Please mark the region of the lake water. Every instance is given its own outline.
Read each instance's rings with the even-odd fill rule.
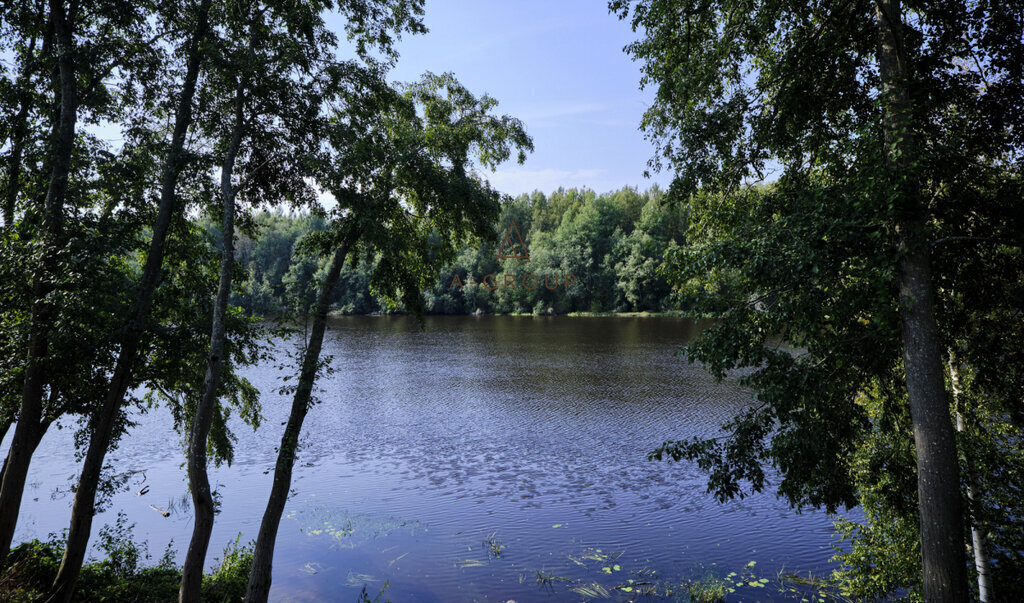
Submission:
[[[664,586],[686,579],[740,572],[753,560],[756,577],[774,578],[780,570],[799,574],[829,572],[834,541],[831,519],[821,512],[795,513],[771,491],[721,505],[705,492],[705,478],[693,465],[647,462],[646,454],[665,440],[717,434],[719,425],[749,403],[750,394],[733,383],[716,384],[703,370],[674,355],[699,328],[687,320],[671,318],[427,317],[425,330],[407,317],[355,317],[333,320],[324,347],[336,371],[318,384],[320,401],[307,416],[293,486],[277,542],[272,599],[354,601],[364,583],[372,597],[388,583],[387,597],[395,601],[485,601],[582,600],[586,588],[607,591],[611,601],[635,597],[621,589],[632,581]],[[94,524],[94,533],[123,510],[156,559],[172,540],[180,562],[192,531],[181,439],[172,428],[169,410],[157,408],[136,417],[137,426],[108,460],[117,471],[140,470]],[[266,502],[276,450],[291,400],[278,394],[280,370],[271,363],[244,372],[263,392],[264,425],[256,432],[238,422],[235,464],[210,473],[221,503],[211,544],[211,559],[241,532],[243,542],[255,537]],[[15,542],[66,528],[72,499],[68,487],[79,468],[73,452],[73,425],[48,433],[35,455]],[[766,588],[741,588],[735,596],[751,601],[784,597],[772,583]],[[150,508],[151,504],[172,512],[166,519]],[[539,586],[538,572],[555,580]],[[491,554],[491,543],[500,545],[500,558]]]

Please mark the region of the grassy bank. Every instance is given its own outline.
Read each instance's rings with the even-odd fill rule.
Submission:
[[[105,559],[84,564],[73,600],[85,602],[161,602],[177,600],[182,569],[175,563],[173,552],[169,549],[153,564],[144,544],[137,546],[131,538],[131,527],[125,527],[122,516],[115,527],[105,527],[100,534],[99,548],[105,553]],[[54,580],[62,558],[64,543],[61,539],[52,537],[48,541],[32,540],[12,548],[6,569],[0,579],[0,600],[17,603],[43,600]],[[252,546],[240,546],[237,540],[226,547],[214,569],[203,577],[202,596],[204,601],[217,602],[243,601],[252,559]]]

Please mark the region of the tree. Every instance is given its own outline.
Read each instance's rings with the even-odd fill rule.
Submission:
[[[1021,78],[1024,52],[1018,42],[1023,24],[1019,11],[993,4],[912,5],[906,17],[899,2],[792,5],[774,2],[611,1],[610,8],[646,34],[626,49],[643,63],[643,84],[657,85],[656,97],[642,124],[659,146],[653,167],[671,166],[676,176],[668,195],[689,204],[693,242],[672,256],[674,275],[696,311],[723,318],[719,325],[687,347],[691,359],[707,362],[719,377],[738,365],[756,369],[745,381],[757,391],[757,404],[730,424],[728,440],[667,443],[655,455],[695,459],[711,473],[709,486],[725,497],[741,494],[740,481],[748,478],[756,490],[764,486],[763,461],[782,469],[781,491],[796,505],[855,505],[858,492],[850,477],[849,454],[860,445],[873,423],[858,395],[894,381],[902,382],[914,435],[923,597],[927,600],[963,600],[967,597],[958,459],[943,363],[948,335],[940,330],[935,291],[949,267],[933,263],[940,212],[961,201],[952,213],[1006,224],[974,175],[996,173],[1019,179]],[[746,186],[776,163],[783,170],[774,184],[761,191]],[[782,335],[798,352],[782,351],[771,338]],[[978,253],[977,244],[961,252]]]
[[[289,490],[301,427],[313,398],[314,381],[324,364],[320,355],[333,288],[350,253],[357,247],[376,257],[371,287],[392,300],[401,300],[408,311],[422,311],[422,292],[437,277],[437,267],[452,260],[466,236],[493,237],[492,225],[497,215],[499,194],[475,174],[476,162],[492,169],[517,150],[520,163],[533,145],[517,119],[489,114],[497,102],[488,96],[476,98],[451,76],[429,74],[397,96],[381,81],[368,81],[375,93],[334,116],[330,147],[334,151],[320,163],[319,181],[338,201],[327,230],[306,236],[304,246],[330,258],[329,266],[320,284],[308,339],[304,343],[291,409],[278,452],[272,488],[257,538],[246,601],[266,601],[270,590],[273,552],[277,531]]]
[[[326,4],[298,8],[289,3],[269,3],[240,6],[238,22],[229,22],[221,89],[213,92],[213,101],[228,99],[233,122],[227,131],[217,133],[225,149],[221,162],[222,229],[220,281],[215,304],[206,377],[193,420],[188,453],[190,488],[196,513],[193,535],[184,565],[179,596],[181,601],[194,601],[200,598],[203,568],[214,518],[214,508],[206,467],[207,439],[220,386],[220,380],[226,340],[225,323],[234,267],[234,223],[238,193],[272,202],[286,201],[295,206],[311,205],[316,193],[304,179],[311,175],[305,168],[311,161],[307,148],[318,148],[326,121],[321,117],[326,106],[338,99],[350,68],[332,63],[337,38],[325,28],[321,13]],[[417,2],[386,3],[378,0],[341,2],[341,10],[351,17],[350,28],[356,35],[358,52],[364,55],[369,47],[388,53],[392,50],[389,36],[423,28],[417,17],[421,8]],[[233,182],[236,160],[241,159],[248,191]],[[379,37],[366,40],[370,33]]]
[[[10,450],[4,468],[4,480],[0,495],[0,551],[4,562],[11,543],[29,464],[35,445],[41,437],[43,401],[45,386],[45,362],[49,347],[47,323],[53,319],[53,308],[47,297],[52,290],[51,280],[57,271],[57,252],[63,245],[62,224],[72,160],[79,103],[73,27],[75,15],[69,17],[62,3],[51,2],[50,17],[56,39],[58,74],[54,94],[60,107],[58,121],[54,124],[50,148],[53,154],[51,172],[44,202],[41,235],[43,251],[33,275],[33,299],[28,338],[28,356],[24,369],[24,381],[18,418]],[[8,186],[16,186],[16,182],[9,182]]]
[[[635,311],[659,311],[669,298],[669,285],[660,270],[668,245],[677,243],[672,235],[679,236],[679,226],[682,222],[677,211],[664,211],[655,199],[644,205],[633,232],[616,240],[610,263],[614,263],[616,288],[628,307]]]
[[[201,96],[206,110],[201,122],[209,137],[216,142],[220,172],[220,276],[214,307],[204,381],[191,421],[187,466],[195,516],[193,533],[183,567],[179,596],[180,601],[199,601],[206,554],[214,520],[215,509],[207,472],[208,437],[222,391],[221,377],[227,358],[227,322],[235,265],[234,241],[237,204],[241,200],[286,202],[296,206],[308,205],[317,194],[303,178],[303,156],[311,141],[316,141],[322,105],[331,100],[336,72],[330,69],[320,70],[328,60],[337,40],[326,30],[316,5],[299,9],[289,4],[248,2],[229,7],[224,16],[225,36],[220,40],[218,56]],[[225,125],[222,115],[232,116]]]
[[[79,226],[90,219],[79,216],[97,197],[85,183],[96,174],[126,167],[113,160],[99,142],[77,130],[80,117],[90,120],[118,119],[148,94],[139,77],[152,66],[151,37],[138,8],[130,3],[71,4],[55,1],[9,12],[5,6],[4,35],[21,41],[16,50],[24,65],[15,90],[19,108],[11,130],[14,137],[7,170],[5,240],[26,253],[32,291],[26,297],[28,319],[24,325],[24,363],[17,367],[20,389],[14,436],[5,462],[0,497],[0,566],[5,562],[15,528],[31,455],[49,424],[62,412],[62,396],[74,395],[60,387],[74,371],[61,374],[64,366],[55,363],[62,353],[56,342],[68,340],[65,328],[75,319],[61,302],[74,296],[63,287],[74,280],[64,276],[86,273],[78,259],[104,257],[108,246],[94,256],[81,246]],[[99,206],[100,221],[92,223],[106,230],[113,205]],[[52,75],[40,88],[46,92],[36,95],[34,73]],[[36,52],[33,41],[37,36],[42,39]],[[105,81],[116,74],[117,86]],[[139,173],[145,173],[145,165],[138,165]],[[69,365],[81,368],[80,361]]]
[[[185,139],[192,122],[192,104],[201,62],[206,50],[204,45],[209,29],[210,0],[201,0],[193,16],[195,25],[191,35],[183,41],[186,66],[181,90],[174,105],[175,124],[163,163],[159,208],[130,318],[121,338],[119,353],[102,406],[93,415],[90,426],[92,431],[77,488],[65,552],[55,581],[53,599],[60,601],[70,601],[86,553],[95,506],[96,493],[105,456],[113,437],[115,427],[137,360],[139,346],[147,325],[154,295],[158,284],[169,229],[175,214],[181,211],[176,192],[178,180],[187,158],[184,149]],[[140,22],[146,22],[144,15],[128,10]],[[109,42],[100,35],[102,41]]]

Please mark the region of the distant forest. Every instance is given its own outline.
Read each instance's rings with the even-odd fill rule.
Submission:
[[[431,314],[510,313],[557,314],[576,312],[655,312],[669,309],[670,286],[659,268],[667,249],[682,243],[686,225],[684,210],[662,206],[663,191],[656,186],[644,191],[628,188],[600,195],[588,189],[559,189],[547,196],[539,191],[504,201],[493,240],[464,245],[454,262],[442,267],[435,286],[423,292],[424,312]],[[326,220],[310,213],[288,214],[280,209],[255,215],[236,244],[236,258],[243,275],[232,302],[249,313],[267,316],[308,309],[314,301],[319,273],[325,270],[327,259],[303,252],[302,237],[326,228]],[[391,305],[373,290],[370,280],[376,258],[363,251],[346,266],[334,291],[333,313],[362,314],[404,312],[404,307]],[[498,257],[501,240],[513,221],[529,252],[529,261]],[[205,217],[202,225],[214,241],[220,240],[218,225]],[[488,274],[497,276],[486,281],[490,287],[480,284]]]

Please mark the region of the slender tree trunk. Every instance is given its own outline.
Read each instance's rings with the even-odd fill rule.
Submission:
[[[51,420],[47,419],[42,421],[32,433],[32,439],[28,441],[28,452],[30,457],[35,451],[52,422]],[[0,480],[2,480],[3,476],[6,472],[7,459],[5,457],[2,469],[0,467]],[[7,430],[6,425],[0,436],[1,441]]]
[[[968,501],[971,508],[971,520],[970,524],[974,562],[977,575],[979,594],[979,600],[983,603],[988,603],[994,600],[989,561],[987,555],[986,537],[983,529],[975,516],[975,507],[977,499],[976,476],[970,451],[964,449],[963,454],[966,462],[967,470],[966,480]],[[954,352],[950,349],[949,356],[949,367],[955,405],[957,409],[956,416],[957,432],[963,432],[967,429],[964,417],[966,410],[960,403],[960,397],[962,391],[957,360]]]
[[[44,246],[34,285],[34,303],[31,311],[27,361],[20,408],[0,490],[0,570],[4,567],[15,529],[32,453],[41,436],[44,388],[46,384],[49,324],[52,318],[53,309],[47,297],[52,288],[50,281],[56,271],[56,253],[62,241],[63,215],[68,181],[70,174],[78,106],[76,73],[72,25],[65,11],[62,0],[50,0],[51,17],[57,42],[60,106],[54,139],[52,171],[44,204],[43,234]]]
[[[177,109],[175,125],[163,172],[159,207],[135,305],[120,346],[119,354],[102,407],[92,416],[90,440],[76,492],[66,547],[50,600],[68,602],[72,599],[74,589],[87,549],[95,507],[95,497],[105,456],[129,384],[143,334],[145,330],[162,265],[166,239],[173,216],[178,209],[175,189],[184,161],[184,141],[192,120],[192,104],[208,26],[208,18],[211,0],[202,0],[196,30],[190,45],[186,73]]]
[[[956,442],[946,390],[941,341],[937,326],[926,229],[927,215],[911,173],[916,151],[912,138],[908,86],[910,71],[903,43],[901,0],[876,0],[876,19],[879,35],[878,59],[886,105],[886,145],[897,152],[890,154],[889,169],[898,194],[898,278],[903,356],[917,462],[922,562],[923,597],[927,601],[965,602],[968,596],[963,541],[963,524]]]
[[[242,141],[244,124],[245,78],[241,78],[236,91],[234,115],[235,121],[232,139],[224,160],[221,173],[221,190],[223,209],[221,263],[218,289],[214,309],[207,369],[203,389],[192,423],[187,463],[190,487],[195,511],[193,533],[184,563],[179,592],[179,602],[200,601],[203,570],[214,521],[214,506],[207,471],[207,441],[221,377],[226,337],[225,319],[231,290],[234,259],[233,241],[236,191],[232,184],[235,161]]]
[[[48,416],[38,424],[38,428],[33,433],[33,439],[28,441],[29,455],[33,455],[46,432],[52,423],[60,413],[55,413],[52,415]],[[7,420],[0,429],[0,441],[2,441],[13,424],[13,421]],[[5,457],[0,472],[0,482],[2,482],[7,466],[7,457]],[[51,392],[51,400],[54,400],[58,397]]]
[[[13,424],[13,420],[5,420],[3,426],[1,431],[0,429],[0,442],[2,442],[10,428]],[[3,460],[2,466],[0,466],[0,484],[2,484],[7,464],[7,457],[5,456]]]
[[[349,249],[356,237],[352,236],[335,252],[327,275],[319,291],[317,304],[315,309],[309,338],[303,358],[300,374],[289,417],[281,442],[276,463],[271,492],[255,545],[254,558],[245,599],[246,603],[261,603],[267,601],[271,584],[272,563],[277,532],[290,487],[292,471],[296,455],[296,448],[304,419],[308,410],[320,355],[332,293],[338,279]]]

